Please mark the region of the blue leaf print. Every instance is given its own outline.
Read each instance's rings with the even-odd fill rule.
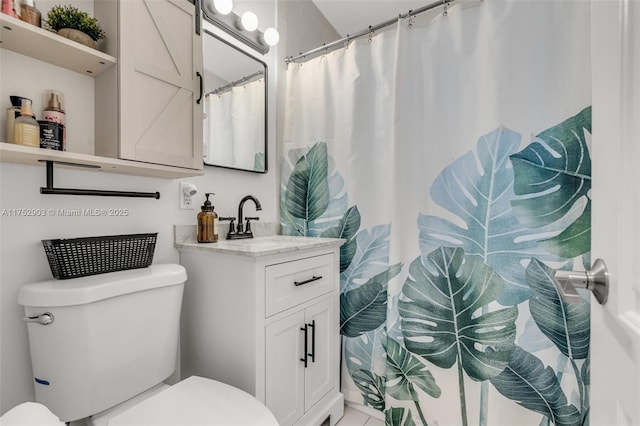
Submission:
[[[515,196],[513,191],[514,175],[509,156],[517,152],[521,139],[520,134],[503,127],[482,136],[478,141],[475,150],[466,153],[442,171],[433,184],[430,193],[433,200],[455,216],[460,225],[442,217],[420,214],[418,220],[420,248],[424,256],[440,246],[462,248],[467,255],[476,256],[498,273],[506,283],[504,291],[496,300],[503,305],[512,305],[520,303],[529,297],[529,289],[525,277],[525,266],[533,256],[545,260],[561,260],[537,247],[536,243],[548,229],[528,229],[521,225],[512,211],[511,201]]]
[[[375,226],[370,230],[362,230],[356,235],[357,247],[356,252],[349,266],[341,275],[341,288],[342,292],[346,292],[363,284],[372,277],[387,270],[389,266],[389,242],[391,226],[388,224]]]

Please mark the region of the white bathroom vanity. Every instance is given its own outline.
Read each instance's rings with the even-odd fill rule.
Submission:
[[[344,240],[337,239],[273,236],[205,244],[199,244],[192,235],[175,240],[180,253],[180,262],[187,270],[188,278],[184,292],[181,331],[181,376],[197,375],[212,378],[240,388],[254,395],[272,411],[281,425],[321,425],[327,420],[333,426],[343,415],[343,398],[339,385],[340,345],[339,322],[339,248]]]

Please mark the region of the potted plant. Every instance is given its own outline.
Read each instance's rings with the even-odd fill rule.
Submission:
[[[87,13],[71,5],[55,5],[48,13],[45,23],[50,30],[72,40],[83,44],[92,48],[96,48],[96,42],[106,36],[98,21]]]

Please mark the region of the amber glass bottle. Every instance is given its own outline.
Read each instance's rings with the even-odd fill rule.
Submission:
[[[214,207],[209,200],[209,196],[213,193],[205,193],[206,200],[201,208],[201,212],[198,213],[197,218],[198,223],[197,240],[200,243],[212,243],[218,241],[218,216],[214,210]]]

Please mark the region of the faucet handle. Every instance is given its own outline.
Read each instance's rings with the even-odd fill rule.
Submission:
[[[251,220],[259,220],[259,217],[246,217],[246,224],[244,232],[246,234],[252,234],[250,223]]]
[[[237,219],[234,217],[219,217],[218,220],[221,221],[230,221],[229,228],[229,234],[232,234],[236,232],[235,229],[235,225],[234,221]]]

